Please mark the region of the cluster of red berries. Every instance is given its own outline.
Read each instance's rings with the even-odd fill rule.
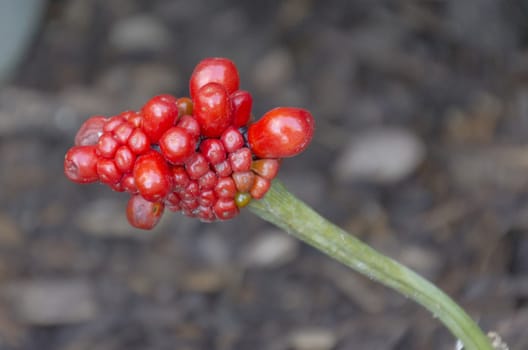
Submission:
[[[313,118],[309,112],[300,108],[280,107],[267,112],[259,121],[251,123],[252,96],[249,92],[239,89],[239,76],[235,64],[226,58],[208,58],[198,64],[192,74],[190,81],[190,97],[176,98],[170,95],[155,96],[144,105],[140,111],[127,111],[113,117],[93,116],[84,122],[75,137],[75,145],[66,153],[64,165],[65,175],[72,181],[79,183],[102,182],[116,191],[132,193],[127,208],[128,221],[136,228],[151,229],[157,224],[165,208],[208,222],[233,218],[253,199],[260,199],[265,195],[278,171],[282,158],[294,156],[306,148],[312,137],[314,126]]]

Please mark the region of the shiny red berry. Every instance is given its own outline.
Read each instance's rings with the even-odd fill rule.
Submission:
[[[69,149],[65,156],[64,163],[64,172],[67,178],[72,181],[78,183],[90,183],[98,181],[97,168],[97,163],[98,157],[96,153],[96,147],[92,145],[86,145],[84,146],[75,146]]]
[[[132,171],[136,157],[136,155],[131,151],[129,147],[125,146],[120,146],[117,150],[114,157],[114,161],[118,169],[123,173],[128,173]]]
[[[187,200],[194,198],[199,195],[199,186],[197,182],[195,181],[191,181],[186,187],[184,191],[182,192],[181,196],[182,200],[186,199]]]
[[[185,168],[188,174],[191,179],[195,180],[199,178],[206,173],[209,169],[209,165],[207,161],[203,155],[199,153],[194,153],[185,163]]]
[[[193,211],[194,210],[199,206],[198,200],[197,200],[196,196],[194,196],[190,198],[182,198],[182,200],[180,202],[182,209],[187,210]]]
[[[164,197],[172,190],[172,180],[170,170],[164,158],[157,152],[152,151],[137,158],[133,171],[134,180],[139,192],[146,200],[156,202],[164,199]]]
[[[243,147],[234,152],[229,154],[229,159],[233,172],[245,172],[250,170],[252,162],[252,154],[248,147]]]
[[[218,180],[217,176],[213,171],[209,170],[197,180],[200,188],[200,190],[204,191],[205,190],[212,190],[215,186]]]
[[[200,206],[209,207],[210,207],[215,203],[216,199],[216,198],[215,194],[213,190],[206,190],[201,192],[197,200]]]
[[[103,133],[103,128],[106,123],[107,118],[100,116],[93,116],[86,120],[82,125],[76,134],[75,139],[75,146],[81,146],[96,145],[100,137]]]
[[[189,89],[191,98],[194,99],[199,89],[205,85],[212,82],[222,85],[229,94],[230,94],[239,89],[240,82],[237,68],[233,62],[225,58],[206,58],[199,63],[195,68],[190,79]]]
[[[179,166],[178,166],[171,168],[172,174],[173,189],[176,191],[184,190],[190,182],[191,181],[186,171],[183,167]]]
[[[194,117],[190,115],[185,115],[181,117],[176,126],[180,127],[186,130],[192,137],[197,138],[200,136],[200,126]]]
[[[115,163],[112,159],[99,158],[97,165],[97,173],[100,181],[105,184],[112,185],[118,183],[121,179],[122,173],[117,167]]]
[[[143,121],[143,125],[142,127],[146,134],[153,143],[157,143],[157,142],[164,132],[174,125],[178,117],[178,107],[176,103],[176,98],[170,95],[160,95],[152,98],[142,107]]]
[[[128,140],[135,128],[131,123],[127,122],[120,125],[114,129],[112,133],[115,139],[121,144],[126,144]]]
[[[190,156],[194,154],[195,148],[195,140],[186,130],[180,127],[172,127],[165,132],[161,137],[159,141],[161,152],[168,161],[174,164],[183,164]]]
[[[221,162],[226,159],[226,153],[223,144],[220,140],[216,139],[206,139],[201,142],[200,147],[200,151],[209,162],[213,165],[217,164]]]
[[[119,115],[118,116],[114,116],[108,119],[103,128],[103,131],[107,133],[111,133],[114,130],[119,126],[124,123],[126,123],[126,119]]]
[[[253,100],[251,94],[248,92],[243,90],[239,90],[232,93],[230,97],[232,102],[233,110],[233,126],[238,127],[245,126],[249,122],[251,114]]]
[[[221,198],[216,201],[216,202],[213,208],[214,213],[219,220],[226,220],[230,219],[234,217],[239,214],[239,209],[233,199]]]
[[[126,212],[129,223],[134,227],[147,230],[154,228],[158,223],[164,211],[164,204],[161,202],[153,202],[145,200],[141,195],[134,195],[129,199]]]
[[[137,155],[144,154],[150,150],[150,141],[144,131],[140,128],[136,128],[131,134],[128,139],[127,144],[131,151]]]
[[[235,151],[244,146],[245,141],[241,133],[237,128],[230,126],[223,132],[220,138],[223,144],[226,151],[230,153]]]
[[[173,192],[170,192],[165,199],[165,203],[168,204],[176,204],[180,202],[181,200],[177,193]]]
[[[104,133],[99,139],[97,143],[97,151],[99,155],[105,158],[110,158],[114,157],[116,151],[119,146],[119,144],[113,137],[110,133]]]
[[[127,192],[134,194],[138,192],[137,189],[133,175],[130,173],[123,175],[123,176],[120,182],[121,182],[122,189]]]
[[[129,124],[133,125],[134,127],[138,128],[142,127],[143,120],[143,116],[142,114],[135,111],[127,111],[120,114],[120,115],[127,120]]]
[[[220,177],[224,177],[228,176],[232,174],[232,171],[230,163],[228,159],[227,159],[223,161],[212,166],[216,174]]]
[[[208,83],[198,90],[194,99],[194,115],[200,127],[202,135],[208,137],[220,137],[226,128],[232,124],[232,106],[227,92],[223,86],[217,83]]]
[[[258,121],[250,125],[248,131],[248,142],[253,153],[260,158],[284,158],[294,156],[305,150],[312,138],[314,129],[314,120],[311,114],[306,110],[298,108],[286,107],[279,107],[268,112]]]
[[[214,191],[217,197],[222,198],[234,198],[234,197],[236,193],[237,192],[236,187],[234,180],[230,177],[223,177],[219,179],[218,180],[214,189]]]

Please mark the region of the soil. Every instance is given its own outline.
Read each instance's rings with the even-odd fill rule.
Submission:
[[[201,57],[228,56],[239,66],[243,88],[253,92],[256,117],[278,105],[303,106],[315,115],[317,126],[314,142],[304,154],[284,162],[279,178],[295,193],[323,215],[380,250],[420,272],[456,299],[486,331],[495,331],[514,349],[528,349],[528,158],[528,6],[525,1],[463,0],[428,1],[302,0],[272,1],[50,0],[37,32],[13,79],[0,90],[0,349],[80,350],[97,349],[256,349],[276,350],[373,349],[455,349],[455,341],[434,316],[402,296],[340,266],[317,251],[292,239],[246,211],[230,222],[206,224],[169,212],[154,232],[131,230],[123,213],[127,198],[101,185],[78,186],[68,182],[62,174],[63,157],[82,121],[93,114],[111,115],[127,109],[137,109],[156,93],[187,95],[187,79]]]

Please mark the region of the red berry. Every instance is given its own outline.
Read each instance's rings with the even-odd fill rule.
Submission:
[[[177,212],[181,210],[181,199],[178,195],[178,194],[173,192],[169,194],[165,200],[165,204],[168,209],[172,211]]]
[[[200,151],[211,164],[214,165],[226,159],[226,155],[224,147],[221,141],[217,139],[206,139],[201,142],[200,147]]]
[[[108,119],[103,128],[103,131],[107,133],[111,133],[114,130],[119,126],[124,123],[126,123],[126,121],[122,116],[118,115],[119,116],[114,116]]]
[[[150,150],[150,142],[147,136],[143,130],[137,127],[132,133],[128,139],[127,144],[131,151],[137,155],[143,154]]]
[[[168,161],[174,164],[181,164],[193,154],[195,150],[195,142],[192,136],[184,129],[180,127],[172,127],[163,134],[159,141],[161,152]]]
[[[195,198],[199,193],[199,186],[197,182],[195,181],[191,181],[187,186],[184,191],[181,195],[182,200],[185,199],[189,200],[190,199]]]
[[[215,215],[213,212],[212,208],[209,206],[203,206],[201,205],[195,210],[197,214],[196,215],[201,221],[206,222],[211,222],[215,221]]]
[[[108,158],[113,158],[117,149],[119,146],[119,144],[113,137],[110,133],[104,133],[99,139],[97,143],[97,150],[99,154],[103,157]]]
[[[161,202],[151,202],[146,200],[140,195],[134,195],[129,198],[126,212],[128,221],[131,225],[137,228],[149,230],[156,226],[160,219],[164,211],[164,204]]]
[[[176,102],[178,109],[180,118],[181,117],[185,115],[192,115],[193,111],[193,104],[192,100],[188,97],[181,97],[183,98],[178,98]]]
[[[99,158],[97,165],[97,173],[101,182],[110,185],[116,184],[121,180],[122,174],[117,167],[115,163],[112,159]]]
[[[128,122],[127,122],[120,125],[114,129],[112,133],[115,139],[121,144],[126,144],[126,143],[134,130],[136,130],[134,126]]]
[[[192,211],[198,207],[199,205],[198,201],[196,197],[191,197],[193,198],[183,198],[180,203],[182,209]]]
[[[120,114],[128,121],[129,125],[130,124],[137,128],[138,128],[142,127],[143,119],[143,118],[142,114],[134,111],[127,111]]]
[[[131,151],[129,147],[125,146],[120,146],[117,150],[114,157],[114,161],[118,169],[123,173],[128,173],[132,171],[136,157],[134,153]]]
[[[188,175],[184,168],[180,166],[176,167],[174,167],[170,170],[172,170],[172,176],[173,188],[175,191],[179,191],[185,189],[188,184],[189,184],[191,180],[190,180]]]
[[[209,165],[207,161],[203,155],[199,153],[194,153],[185,163],[185,168],[188,174],[191,179],[195,180],[199,178],[206,173],[209,169]]]
[[[136,187],[134,178],[132,174],[125,174],[122,178],[120,182],[123,190],[130,193],[134,194],[138,192]]]
[[[270,181],[262,177],[257,175],[254,180],[253,186],[249,192],[254,199],[261,199],[266,194],[269,189],[271,185]]]
[[[172,182],[174,190],[177,191],[185,189],[191,180],[190,181],[189,176],[183,167],[179,166],[178,166],[171,168],[172,174]]]
[[[232,171],[231,166],[229,160],[227,160],[227,159],[223,161],[212,166],[216,174],[220,177],[225,177],[231,175]]]
[[[271,180],[275,178],[279,170],[280,166],[280,161],[276,159],[259,159],[252,162],[251,169],[257,174],[269,180]]]
[[[119,192],[123,192],[126,190],[123,188],[122,181],[123,180],[121,180],[117,182],[112,184],[108,184],[108,186],[114,191]]]
[[[151,142],[156,143],[165,131],[174,125],[178,117],[178,107],[176,103],[176,98],[170,95],[160,95],[152,98],[142,107],[143,119],[143,129],[151,141]]]
[[[232,102],[233,110],[233,126],[238,127],[245,126],[249,122],[251,113],[252,105],[252,97],[250,93],[246,91],[242,90],[238,90],[230,96]]]
[[[222,142],[226,151],[229,153],[233,152],[244,146],[244,138],[238,129],[234,127],[229,127],[222,134],[220,139]]]
[[[98,181],[97,168],[97,162],[98,158],[96,152],[96,147],[92,145],[86,145],[84,146],[75,146],[69,149],[65,156],[64,163],[64,173],[69,180],[78,183],[90,183]]]
[[[198,179],[198,182],[200,190],[204,191],[205,190],[210,190],[214,188],[216,184],[217,180],[217,176],[213,171],[209,170],[203,175]]]
[[[215,194],[213,190],[207,190],[201,192],[198,198],[198,201],[199,205],[206,207],[211,207],[215,202],[216,198]]]
[[[245,172],[250,170],[252,162],[252,154],[248,147],[243,147],[234,152],[229,154],[229,159],[233,172]]]
[[[236,172],[232,174],[232,177],[235,183],[238,192],[243,192],[241,193],[249,192],[253,185],[255,177],[256,177],[254,173],[250,171],[245,171],[247,172]]]
[[[162,200],[171,190],[172,186],[171,180],[171,172],[165,160],[158,152],[153,151],[137,158],[133,171],[134,179],[139,192],[145,199],[154,202]]]
[[[189,86],[191,99],[194,99],[199,89],[205,85],[212,82],[222,85],[226,91],[230,94],[239,89],[239,85],[240,83],[238,71],[234,63],[226,58],[206,58],[199,63],[195,68],[191,76]]]
[[[234,180],[230,177],[223,177],[219,179],[218,180],[214,189],[214,191],[217,197],[222,198],[234,198],[234,197],[236,193],[236,186]]]
[[[223,86],[217,83],[208,83],[198,90],[194,99],[194,115],[200,127],[202,135],[208,137],[220,137],[226,128],[232,124],[232,106],[227,92]]]
[[[311,114],[307,110],[289,107],[279,107],[268,112],[257,122],[250,125],[248,131],[248,141],[251,149],[255,155],[261,158],[282,158],[295,156],[304,150],[308,145],[312,139],[314,128],[314,120]]]
[[[201,132],[200,130],[200,126],[194,117],[190,115],[183,115],[185,116],[181,117],[177,124],[177,126],[182,128],[186,130],[192,137],[197,138],[199,137]]]
[[[103,133],[103,128],[106,123],[107,119],[102,116],[93,116],[86,120],[82,125],[76,134],[75,139],[75,146],[81,146],[96,145],[100,137]]]
[[[234,200],[233,199],[219,198],[213,208],[214,213],[219,220],[227,220],[233,218],[240,212]]]

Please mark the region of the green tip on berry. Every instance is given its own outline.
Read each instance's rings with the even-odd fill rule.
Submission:
[[[252,198],[250,194],[249,193],[245,193],[237,192],[235,196],[235,201],[236,205],[240,208],[242,208],[246,206],[251,202]]]

